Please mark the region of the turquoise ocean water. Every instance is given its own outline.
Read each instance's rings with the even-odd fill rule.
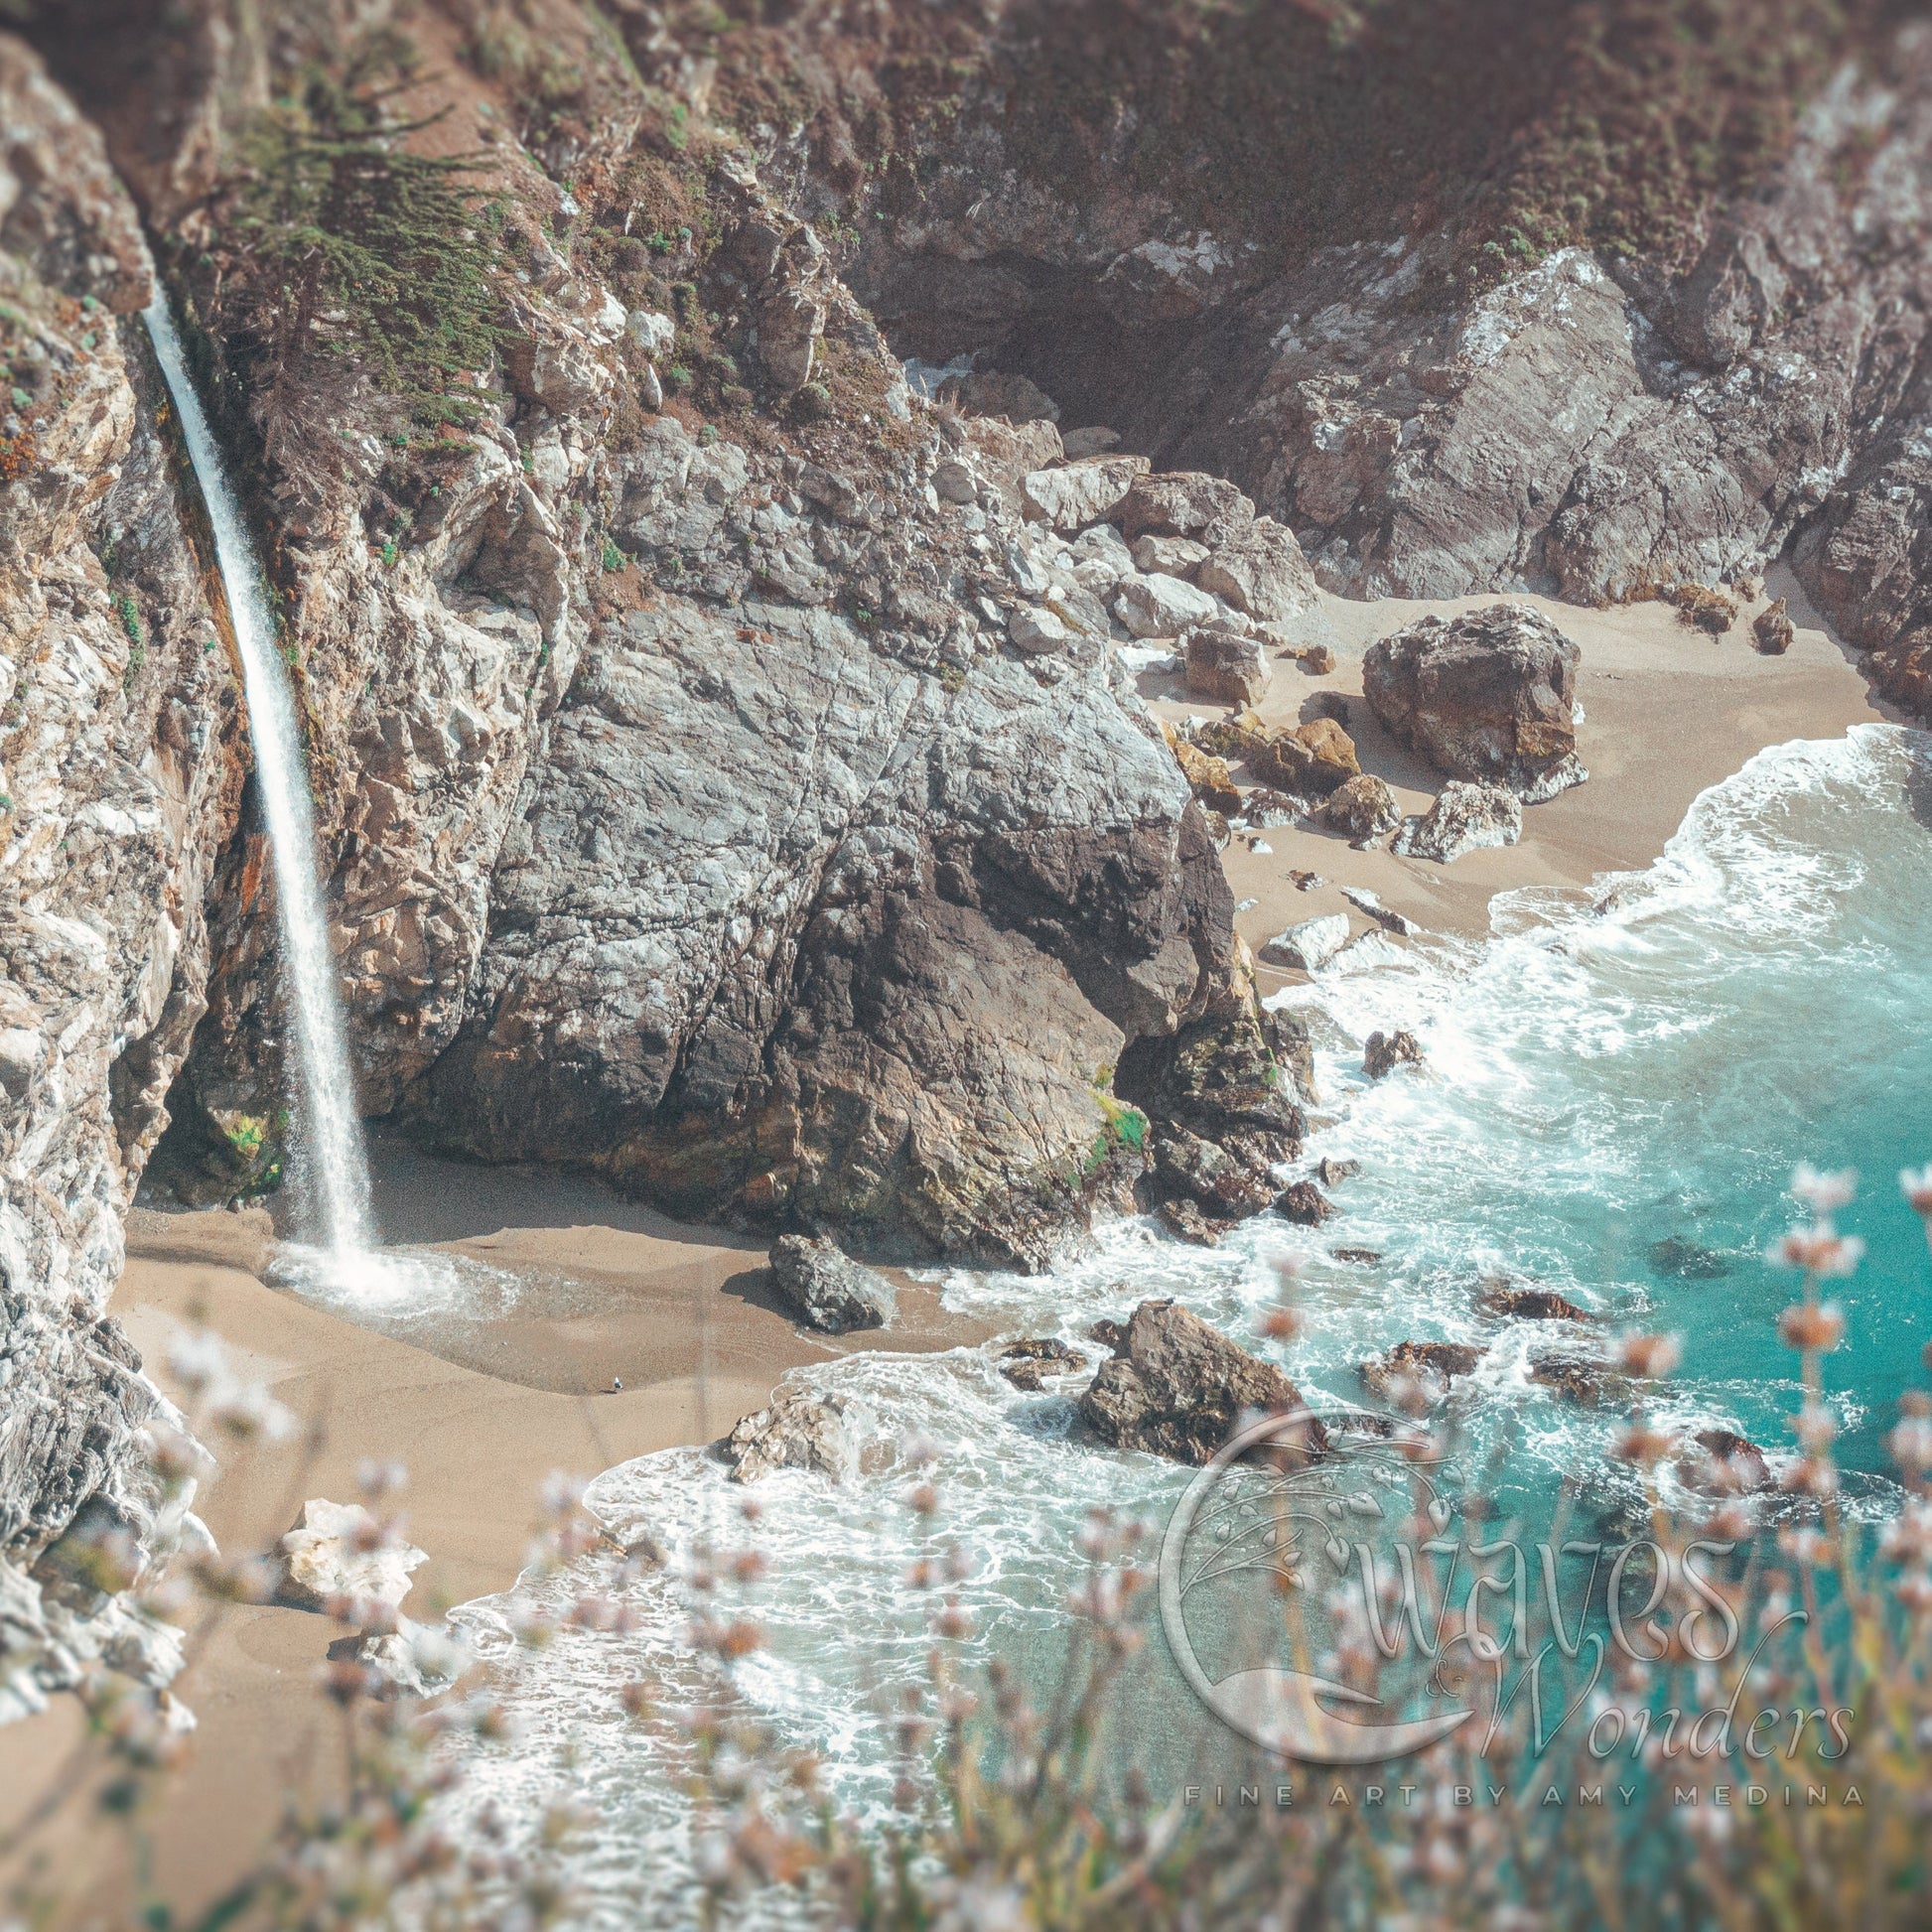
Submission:
[[[1077,1344],[1093,1320],[1167,1294],[1283,1365],[1318,1405],[1359,1406],[1356,1363],[1400,1339],[1472,1339],[1492,1344],[1459,1407],[1502,1470],[1496,1490],[1507,1514],[1534,1527],[1566,1480],[1603,1520],[1630,1501],[1630,1476],[1605,1453],[1619,1417],[1564,1403],[1524,1379],[1526,1356],[1551,1342],[1548,1324],[1484,1322],[1473,1303],[1482,1276],[1535,1280],[1625,1325],[1680,1333],[1686,1358],[1658,1413],[1685,1428],[1725,1425],[1775,1449],[1798,1403],[1792,1361],[1773,1331],[1794,1285],[1760,1257],[1797,1211],[1783,1191],[1798,1161],[1861,1171],[1862,1192],[1840,1221],[1869,1244],[1865,1265],[1841,1291],[1849,1335],[1827,1378],[1863,1508],[1885,1508],[1880,1439],[1932,1333],[1932,1273],[1921,1228],[1897,1194],[1897,1169],[1932,1159],[1932,737],[1871,725],[1839,740],[1775,747],[1699,799],[1656,867],[1600,884],[1592,902],[1524,892],[1496,900],[1490,940],[1360,947],[1292,999],[1314,1027],[1324,1122],[1307,1152],[1362,1164],[1335,1191],[1340,1214],[1317,1232],[1264,1217],[1211,1252],[1180,1247],[1139,1220],[1110,1228],[1091,1253],[1041,1279],[959,1272],[944,1278],[949,1303],[995,1312],[1009,1334],[1059,1333]],[[1079,1441],[1069,1393],[1020,1395],[1001,1380],[990,1347],[931,1357],[858,1356],[806,1376],[845,1395],[874,1455],[848,1484],[789,1473],[760,1484],[756,1524],[738,1514],[745,1492],[699,1451],[667,1451],[605,1473],[591,1499],[619,1527],[647,1526],[681,1556],[701,1541],[762,1550],[770,1570],[748,1599],[770,1639],[742,1685],[787,1735],[819,1749],[841,1798],[862,1810],[885,1805],[892,1783],[890,1704],[897,1687],[922,1680],[928,1637],[902,1577],[914,1557],[957,1543],[982,1643],[1049,1668],[1067,1629],[1062,1602],[1086,1571],[1078,1534],[1091,1504],[1164,1521],[1191,1472]],[[622,1717],[617,1689],[642,1674],[697,1695],[686,1639],[690,1600],[673,1567],[626,1587],[639,1627],[621,1636],[571,1632],[539,1651],[511,1644],[504,1598],[460,1612],[499,1670],[518,1735],[473,1756],[466,1800],[526,1815],[558,1789],[589,1803],[598,1820],[575,1870],[615,1923],[682,1891],[690,1866],[690,1820],[672,1784],[678,1748],[666,1729]],[[1181,1688],[1157,1638],[1140,1668],[1141,1753],[1173,1778],[1210,1775],[1227,1742]],[[1428,1064],[1371,1086],[1360,1075],[1361,1039],[1391,1026],[1418,1034]],[[1287,1256],[1300,1257],[1305,1335],[1282,1348],[1256,1327]],[[903,1505],[909,1438],[932,1447],[943,1511],[928,1530]],[[609,1576],[596,1562],[537,1588],[556,1607]],[[1375,1263],[1335,1260],[1337,1246],[1375,1252]],[[1665,1242],[1697,1265],[1672,1271]]]

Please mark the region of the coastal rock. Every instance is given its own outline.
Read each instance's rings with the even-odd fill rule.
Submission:
[[[1191,693],[1224,702],[1248,705],[1258,702],[1272,680],[1271,668],[1259,639],[1210,624],[1189,628],[1183,639],[1187,688]]]
[[[1401,1392],[1406,1384],[1445,1394],[1459,1380],[1471,1374],[1485,1357],[1487,1350],[1467,1344],[1406,1341],[1397,1344],[1381,1356],[1362,1363],[1357,1373],[1369,1393],[1385,1399]]]
[[[1118,519],[1130,544],[1144,534],[1189,537],[1215,550],[1246,533],[1256,520],[1253,502],[1233,483],[1218,477],[1197,473],[1172,473],[1139,477],[1122,505]]]
[[[1594,1408],[1628,1401],[1633,1391],[1633,1383],[1600,1358],[1536,1354],[1529,1359],[1526,1370],[1528,1381],[1580,1406]]]
[[[1515,845],[1521,837],[1523,806],[1519,795],[1501,786],[1457,781],[1448,784],[1425,815],[1405,820],[1391,848],[1400,856],[1419,857],[1447,865],[1469,850]]]
[[[850,1421],[854,1406],[840,1396],[786,1388],[765,1408],[739,1420],[720,1449],[735,1481],[748,1484],[786,1468],[821,1473],[843,1481],[856,1465],[857,1449]]]
[[[1271,518],[1261,517],[1222,543],[1198,567],[1194,579],[1201,589],[1220,598],[1233,609],[1263,622],[1285,623],[1314,610],[1319,602],[1315,580],[1292,532]]]
[[[1241,792],[1234,782],[1224,759],[1213,756],[1177,734],[1173,728],[1164,721],[1161,727],[1164,738],[1194,798],[1211,810],[1228,815],[1238,813],[1242,806]]]
[[[1502,1281],[1489,1281],[1484,1284],[1476,1302],[1477,1311],[1486,1314],[1509,1319],[1564,1320],[1588,1323],[1597,1319],[1589,1311],[1556,1292],[1513,1285]]]
[[[1678,1279],[1713,1280],[1726,1278],[1731,1273],[1731,1262],[1727,1256],[1687,1238],[1673,1235],[1652,1243],[1647,1252],[1648,1263],[1653,1273]]]
[[[1796,633],[1788,612],[1787,599],[1780,597],[1753,621],[1753,635],[1757,650],[1764,655],[1781,655],[1788,651]]]
[[[1349,923],[1346,914],[1318,915],[1293,926],[1269,941],[1263,948],[1264,957],[1286,966],[1311,973],[1326,963],[1348,941]]]
[[[1008,638],[1016,650],[1029,657],[1044,655],[1063,650],[1072,636],[1062,620],[1049,610],[1022,607],[1013,613],[1008,622]]]
[[[782,1235],[771,1245],[770,1266],[774,1287],[810,1326],[835,1333],[887,1325],[897,1313],[896,1290],[886,1278],[852,1260],[830,1238]]]
[[[1263,782],[1300,795],[1323,797],[1361,773],[1354,743],[1334,720],[1319,716],[1302,724],[1271,733],[1249,753],[1249,765]]]
[[[1365,699],[1394,737],[1453,778],[1503,784],[1530,803],[1550,796],[1585,777],[1576,756],[1574,697],[1580,650],[1548,619],[1525,605],[1503,603],[1448,620],[1429,616],[1372,644],[1363,662]]]
[[[1086,1367],[1088,1357],[1055,1337],[1020,1339],[1000,1349],[1000,1371],[1008,1382],[1024,1392],[1039,1393],[1047,1376],[1060,1376]]]
[[[1302,1395],[1280,1370],[1257,1359],[1180,1306],[1167,1301],[1146,1301],[1137,1308],[1127,1325],[1125,1351],[1102,1365],[1080,1402],[1080,1416],[1101,1439],[1115,1448],[1142,1450],[1196,1464],[1208,1462],[1250,1412],[1276,1413],[1302,1410]],[[1319,1458],[1329,1446],[1319,1419],[1310,1417],[1303,1441],[1303,1459]]]
[[[1063,532],[1074,532],[1117,512],[1137,477],[1147,471],[1147,459],[1136,457],[1105,457],[1028,474],[1021,483],[1025,514]]]
[[[1170,1198],[1158,1202],[1155,1213],[1171,1234],[1191,1245],[1213,1248],[1234,1223],[1208,1214],[1194,1200]]]
[[[1383,1079],[1400,1064],[1424,1064],[1423,1050],[1413,1033],[1401,1030],[1386,1034],[1379,1031],[1371,1033],[1364,1045],[1363,1069],[1369,1080]]]
[[[314,1498],[304,1502],[298,1523],[279,1540],[284,1567],[275,1593],[276,1601],[305,1610],[328,1611],[338,1602],[399,1606],[411,1588],[411,1574],[429,1559],[426,1552],[388,1537],[364,1506]]]
[[[1250,1154],[1248,1159],[1175,1126],[1153,1137],[1153,1167],[1147,1183],[1162,1197],[1190,1199],[1207,1215],[1219,1221],[1235,1221],[1263,1212],[1274,1200],[1275,1189],[1265,1155]]]
[[[1340,889],[1344,898],[1386,931],[1405,937],[1414,936],[1423,929],[1416,922],[1382,903],[1378,895],[1365,889],[1344,886]]]
[[[1274,1202],[1276,1210],[1285,1218],[1301,1225],[1317,1226],[1333,1215],[1335,1208],[1314,1183],[1308,1180],[1299,1180],[1292,1183],[1277,1195]]]
[[[1402,810],[1387,782],[1372,774],[1359,774],[1344,781],[1329,794],[1321,814],[1324,823],[1345,835],[1356,849],[1365,849],[1382,841],[1402,823]],[[1378,923],[1388,923],[1377,913]]]
[[[1124,583],[1113,604],[1113,615],[1135,638],[1175,637],[1192,625],[1211,623],[1222,612],[1214,598],[1190,583],[1153,572]]]
[[[1766,1493],[1777,1485],[1764,1451],[1747,1438],[1727,1429],[1714,1427],[1698,1431],[1692,1439],[1693,1448],[1678,1459],[1678,1475],[1688,1488],[1706,1495],[1730,1496]]]

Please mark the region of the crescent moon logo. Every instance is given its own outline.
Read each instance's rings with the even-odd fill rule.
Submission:
[[[1210,1681],[1196,1654],[1183,1617],[1184,1558],[1189,1535],[1229,1466],[1249,1450],[1297,1432],[1311,1414],[1304,1410],[1264,1416],[1235,1433],[1192,1481],[1171,1519],[1162,1545],[1159,1567],[1161,1616],[1170,1649],[1190,1688],[1211,1712],[1237,1733],[1286,1758],[1323,1765],[1368,1765],[1411,1755],[1449,1736],[1474,1714],[1464,1707],[1419,1719],[1391,1722],[1353,1722],[1323,1707],[1333,1705],[1382,1710],[1379,1701],[1349,1686],[1308,1672],[1272,1665],[1250,1668]]]

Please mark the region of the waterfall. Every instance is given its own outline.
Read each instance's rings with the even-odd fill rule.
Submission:
[[[241,662],[256,765],[268,831],[286,982],[285,1005],[295,1035],[299,1136],[324,1241],[338,1264],[365,1258],[376,1244],[368,1169],[317,867],[314,815],[291,690],[278,650],[263,578],[235,495],[190,374],[165,292],[158,287],[144,319],[173,401],[213,533],[217,566]]]

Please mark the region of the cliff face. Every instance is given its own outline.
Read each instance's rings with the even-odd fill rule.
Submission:
[[[77,1549],[121,1529],[150,1546],[158,1525],[137,1435],[167,1410],[105,1307],[121,1268],[121,1218],[166,1115],[163,1101],[202,1012],[208,955],[205,905],[215,854],[234,826],[241,776],[237,694],[181,522],[138,320],[152,285],[134,209],[106,165],[99,141],[18,41],[0,35],[0,347],[8,393],[0,401],[0,1717],[72,1680],[83,1661],[108,1650],[124,1668],[165,1681],[179,1636],[94,1589]]]

